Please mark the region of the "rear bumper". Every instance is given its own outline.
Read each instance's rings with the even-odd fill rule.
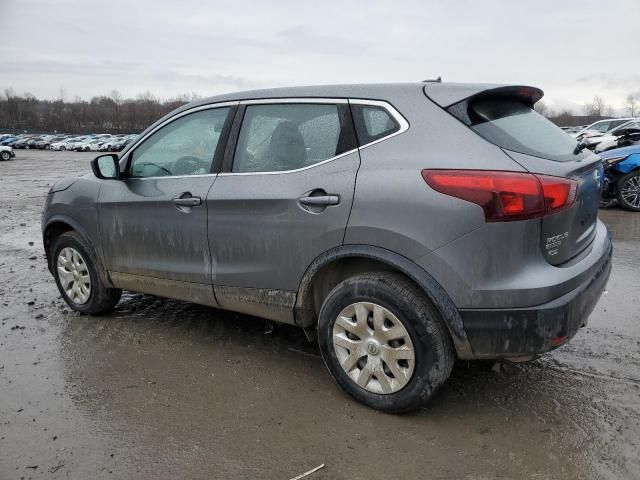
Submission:
[[[589,315],[593,310],[606,286],[611,270],[612,243],[607,234],[608,248],[604,249],[593,276],[572,291],[550,302],[533,307],[506,309],[460,309],[466,334],[475,358],[525,358],[551,350],[567,342],[581,327],[585,326]]]

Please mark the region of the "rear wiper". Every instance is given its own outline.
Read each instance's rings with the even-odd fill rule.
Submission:
[[[583,142],[578,142],[576,146],[573,151],[573,155],[577,155],[584,150],[587,146],[587,144]]]

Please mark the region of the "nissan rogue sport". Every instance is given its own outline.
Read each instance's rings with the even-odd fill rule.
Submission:
[[[123,289],[193,302],[296,325],[317,338],[324,361],[335,381],[358,401],[382,411],[403,412],[422,407],[449,377],[455,358],[527,360],[566,343],[585,323],[604,289],[610,273],[612,246],[609,234],[597,216],[603,173],[599,158],[533,110],[543,91],[533,87],[436,83],[324,86],[255,91],[217,96],[185,105],[153,124],[119,154],[101,155],[92,161],[93,173],[57,182],[48,193],[42,224],[44,245],[50,269],[64,300],[76,311],[96,316],[114,309]]]

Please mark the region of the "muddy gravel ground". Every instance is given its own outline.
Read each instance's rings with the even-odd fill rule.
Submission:
[[[424,411],[396,417],[369,410],[347,397],[333,384],[316,349],[296,328],[282,327],[267,335],[263,320],[185,303],[126,293],[114,313],[105,317],[78,316],[65,306],[45,265],[40,233],[40,214],[48,187],[59,178],[88,171],[89,153],[18,151],[15,160],[0,164],[0,478],[137,479],[289,479],[322,463],[327,466],[309,479],[447,478],[478,479],[501,478],[640,478],[640,215],[612,208],[600,212],[615,238],[614,267],[610,282],[590,320],[569,345],[528,364],[459,363],[439,396]]]

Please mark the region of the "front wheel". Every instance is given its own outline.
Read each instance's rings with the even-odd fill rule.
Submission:
[[[52,271],[59,290],[64,300],[73,310],[87,314],[98,315],[112,310],[118,302],[121,296],[122,290],[107,287],[102,279],[91,249],[83,238],[75,232],[71,231],[60,235],[52,244],[51,251]]]
[[[338,284],[327,296],[320,310],[318,329],[318,338],[321,352],[326,365],[336,382],[355,399],[375,409],[395,413],[411,411],[424,406],[450,375],[455,357],[453,346],[440,313],[416,285],[401,274],[383,272],[357,275]]]
[[[9,152],[5,151],[1,152],[3,153],[0,153],[0,157],[3,161],[7,161],[11,159],[11,155]]]
[[[619,205],[626,209],[633,211],[640,211],[640,170],[636,170],[625,175],[619,179],[616,189],[616,194]]]

